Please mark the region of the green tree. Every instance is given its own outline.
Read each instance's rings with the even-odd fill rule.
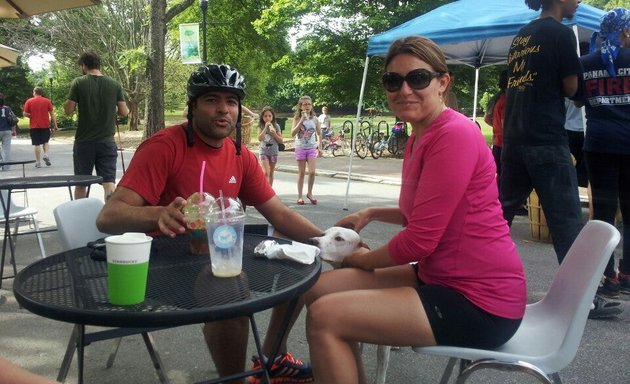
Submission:
[[[26,65],[25,66],[18,57],[18,62],[16,66],[12,67],[8,67],[0,69],[0,84],[2,84],[0,91],[5,97],[5,104],[11,107],[14,112],[18,117],[22,117],[22,109],[25,101],[32,96],[33,84],[28,80],[29,71]]]

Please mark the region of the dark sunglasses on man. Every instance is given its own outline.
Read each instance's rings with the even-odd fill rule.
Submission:
[[[413,89],[420,90],[426,88],[434,78],[440,77],[445,73],[441,72],[435,72],[425,69],[416,69],[409,72],[404,76],[395,72],[385,72],[382,77],[382,83],[386,91],[391,92],[395,92],[401,89],[403,82],[407,82],[408,86]]]

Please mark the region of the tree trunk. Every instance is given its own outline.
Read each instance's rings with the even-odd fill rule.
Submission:
[[[149,84],[148,99],[148,107],[146,117],[145,137],[150,137],[164,127],[164,78],[163,74],[164,68],[165,54],[164,49],[165,45],[166,23],[166,0],[152,0],[151,7],[150,48],[149,46],[148,69],[147,67]]]
[[[128,103],[129,111],[129,120],[128,122],[130,131],[138,131],[139,123],[139,104],[130,100]]]
[[[164,74],[165,52],[165,38],[167,31],[167,23],[175,16],[193,4],[193,0],[185,0],[166,11],[167,0],[151,0],[151,17],[150,42],[147,73],[149,82],[148,99],[148,103],[146,113],[146,120],[145,137],[148,138],[163,128],[165,124],[164,117]]]

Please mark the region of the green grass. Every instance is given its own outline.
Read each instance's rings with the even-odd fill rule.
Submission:
[[[181,123],[185,120],[180,111],[169,111],[165,113],[165,125],[168,126]],[[344,115],[342,116],[333,116],[331,119],[334,130],[338,132],[341,128],[346,120],[351,120],[354,126],[355,120],[355,115]],[[489,146],[492,144],[492,127],[485,123],[482,116],[476,118],[480,125],[485,139]],[[290,134],[292,119],[288,117],[283,134],[284,140],[293,140]],[[387,122],[391,128],[395,122],[393,116],[380,116],[374,119],[377,123],[383,120]],[[257,143],[257,121],[252,122],[251,137],[251,143]],[[27,132],[29,122],[29,118],[20,118],[21,133]],[[61,130],[54,134],[61,136],[74,136],[75,130]],[[129,129],[128,125],[120,125],[121,133]],[[145,126],[141,125],[138,129],[143,130]]]

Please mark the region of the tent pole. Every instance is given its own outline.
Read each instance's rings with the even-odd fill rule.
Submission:
[[[368,70],[369,62],[369,56],[366,55],[362,80],[360,92],[359,101],[357,107],[357,111],[356,115],[354,128],[352,134],[352,142],[351,151],[348,164],[348,169],[346,191],[344,203],[343,210],[348,211],[348,202],[350,182],[351,181],[352,163],[356,146],[356,140],[357,132],[360,128],[359,124],[359,120],[361,113],[365,89]]]
[[[476,121],[477,113],[477,107],[478,93],[479,79],[480,67],[475,67],[475,77],[474,96],[473,113],[472,117],[472,121],[475,122]]]

